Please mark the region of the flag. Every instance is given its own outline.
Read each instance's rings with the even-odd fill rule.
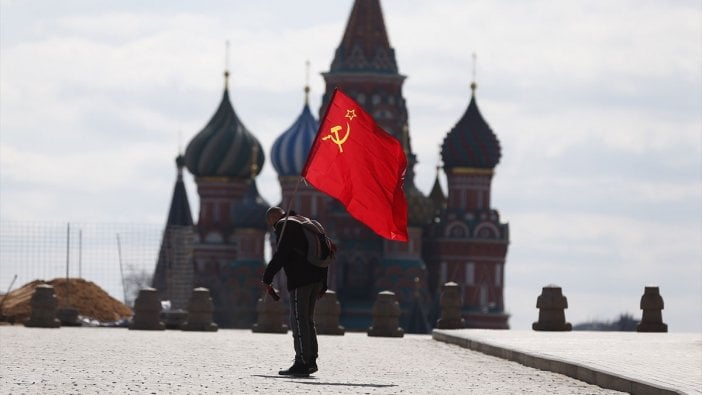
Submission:
[[[321,191],[339,200],[352,216],[386,239],[402,241],[407,241],[407,204],[403,189],[403,184],[407,162],[402,146],[398,140],[379,127],[370,115],[361,108],[354,100],[347,96],[337,88],[334,92],[325,115],[321,123],[301,175],[311,184]]]

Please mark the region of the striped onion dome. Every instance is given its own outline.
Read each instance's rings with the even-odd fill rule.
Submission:
[[[248,228],[266,230],[267,226],[265,219],[265,213],[270,208],[270,204],[261,196],[258,190],[254,179],[252,179],[249,184],[244,194],[243,199],[232,206],[231,213],[232,224],[236,228]]]
[[[475,90],[476,84],[472,82],[471,87],[473,92],[468,108],[462,117],[444,139],[441,153],[445,168],[467,167],[489,169],[493,169],[498,163],[501,157],[501,149],[498,139],[480,113],[475,98]]]
[[[320,123],[315,119],[310,110],[308,103],[306,102],[303,108],[302,112],[291,126],[275,140],[271,150],[271,161],[279,176],[295,176],[300,175],[306,162],[309,151],[312,145]]]
[[[260,173],[265,160],[261,144],[243,124],[237,116],[230,101],[228,90],[226,87],[220,104],[215,113],[207,124],[188,144],[185,154],[185,162],[189,171],[196,177],[228,177],[248,179],[251,175],[251,166],[253,146],[257,145],[259,154],[256,160],[258,172],[256,174]]]

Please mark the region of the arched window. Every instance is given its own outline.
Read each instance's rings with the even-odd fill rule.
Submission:
[[[466,231],[464,227],[459,225],[458,225],[451,227],[449,233],[450,237],[461,238],[465,237],[466,235]]]
[[[497,227],[492,223],[488,222],[484,222],[476,227],[474,233],[474,237],[478,238],[487,239],[495,239],[499,238],[499,231]]]

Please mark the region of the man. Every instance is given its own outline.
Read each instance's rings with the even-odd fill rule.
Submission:
[[[289,292],[290,316],[290,324],[293,334],[295,354],[294,364],[288,369],[279,371],[279,375],[288,375],[305,377],[317,371],[318,346],[314,321],[314,312],[316,300],[325,294],[327,287],[327,269],[314,266],[307,261],[307,255],[308,243],[302,226],[293,211],[288,217],[281,207],[271,207],[266,213],[266,221],[269,227],[274,228],[277,239],[277,247],[272,258],[265,271],[263,278],[263,283],[268,289],[269,294],[273,292],[271,284],[276,273],[283,268],[287,277],[287,287]]]

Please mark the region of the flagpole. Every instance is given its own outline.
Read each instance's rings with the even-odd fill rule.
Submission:
[[[330,110],[332,104],[339,88],[335,87],[331,97],[329,101],[324,115],[320,120],[319,126],[309,153],[304,167],[301,173],[301,178],[304,178],[307,172],[308,167],[310,160],[314,155],[319,146],[318,141],[320,137],[320,134],[323,123],[323,121],[327,116]]]
[[[314,156],[314,150],[316,150],[318,146],[318,142],[322,126],[322,122],[320,122],[317,132],[304,166],[302,171],[289,202],[286,211],[285,221],[281,230],[281,234],[277,241],[276,246],[276,252],[281,239],[283,236],[289,215],[290,209],[295,196],[298,190],[300,183],[304,179],[310,159],[310,158]],[[335,96],[340,88],[335,87],[331,97],[329,101],[324,116],[320,119],[325,119],[328,113],[329,112]]]
[[[280,235],[277,239],[275,247],[275,251],[276,253],[284,234],[290,213],[292,203],[298,191],[300,184],[304,179],[310,159],[313,155],[314,151],[318,146],[318,141],[320,138],[322,123],[321,121],[317,132],[304,166],[300,176],[297,182],[292,195],[289,200],[287,208],[285,211],[285,219]],[[328,105],[325,111],[324,117],[322,119],[326,118],[334,98],[339,88],[335,87]],[[264,296],[265,299],[267,293]]]
[[[308,182],[318,190],[336,199],[343,204],[350,215],[367,226],[377,234],[389,240],[407,241],[407,204],[402,185],[407,166],[407,156],[399,139],[383,130],[368,112],[359,104],[337,87],[328,105],[301,175]],[[339,135],[342,125],[346,125],[346,134]],[[354,132],[351,137],[352,122],[354,126]]]
[[[301,182],[304,178],[300,177],[297,182],[294,190],[292,195],[289,200],[288,205],[285,212],[285,220],[282,227],[280,237],[278,237],[276,244],[276,252],[278,249],[278,247],[283,237],[290,213],[290,208],[291,210],[292,203],[297,193],[299,186]]]

